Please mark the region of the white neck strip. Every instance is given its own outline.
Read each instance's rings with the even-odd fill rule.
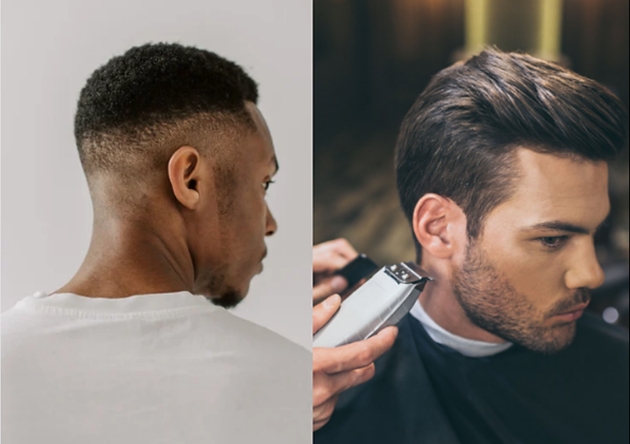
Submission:
[[[512,346],[511,342],[495,343],[468,339],[451,333],[440,326],[429,316],[417,300],[410,312],[412,316],[419,320],[433,341],[448,347],[467,357],[484,357],[494,355],[504,351]]]

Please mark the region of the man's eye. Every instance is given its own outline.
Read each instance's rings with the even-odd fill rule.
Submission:
[[[548,237],[543,237],[539,238],[540,241],[545,247],[553,249],[558,248],[565,244],[568,239],[568,236],[546,236]]]
[[[265,181],[262,185],[265,191],[267,191],[270,185],[276,182],[272,180],[268,180],[270,181]]]

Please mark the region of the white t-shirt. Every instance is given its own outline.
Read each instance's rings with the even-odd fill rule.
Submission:
[[[7,444],[64,443],[99,444],[278,443],[297,444],[310,442],[312,417],[311,382],[312,355],[307,350],[264,328],[239,318],[199,296],[186,292],[134,296],[121,299],[90,298],[69,294],[46,295],[42,293],[23,299],[2,315],[2,443]]]

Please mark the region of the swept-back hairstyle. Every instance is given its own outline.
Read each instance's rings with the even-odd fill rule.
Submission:
[[[518,53],[505,53],[495,49],[488,49],[464,63],[458,63],[439,72],[420,95],[403,120],[396,147],[396,179],[401,204],[407,218],[412,221],[414,209],[419,199],[427,193],[435,193],[453,200],[464,212],[467,218],[467,233],[473,239],[480,235],[485,215],[511,195],[513,180],[517,175],[512,160],[514,151],[519,145],[542,153],[609,161],[617,156],[627,142],[627,115],[620,100],[603,86],[556,64]],[[416,240],[419,259],[422,250]]]
[[[132,48],[120,56],[114,57],[92,74],[81,92],[75,117],[75,137],[81,161],[87,175],[95,171],[115,171],[124,175],[126,167],[133,166],[136,175],[139,165],[153,167],[168,160],[169,153],[162,149],[164,145],[186,143],[195,131],[241,131],[253,126],[253,122],[245,107],[245,101],[258,102],[257,84],[238,65],[206,50],[174,44],[157,43]]]

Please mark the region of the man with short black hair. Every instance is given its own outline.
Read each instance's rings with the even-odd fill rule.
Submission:
[[[264,197],[279,167],[268,128],[257,106],[257,84],[237,65],[209,51],[173,44],[150,44],[130,49],[95,71],[81,92],[75,122],[75,136],[94,207],[93,237],[85,259],[75,276],[58,291],[25,298],[2,315],[2,439],[11,443],[53,442],[116,443],[296,442],[311,435],[308,414],[310,353],[275,333],[229,314],[223,307],[233,307],[246,296],[252,277],[261,272],[266,249],[264,240],[278,229]]]
[[[397,338],[391,350],[376,362],[376,374],[368,383],[343,393],[328,424],[315,434],[315,443],[583,443],[628,443],[628,333],[583,312],[590,299],[589,290],[602,284],[604,276],[595,255],[593,237],[609,213],[607,162],[615,158],[627,142],[627,116],[620,101],[604,87],[555,64],[524,55],[491,49],[437,73],[407,114],[401,127],[396,150],[397,184],[402,206],[412,228],[417,248],[417,262],[436,280],[428,284],[410,314],[401,321]]]

